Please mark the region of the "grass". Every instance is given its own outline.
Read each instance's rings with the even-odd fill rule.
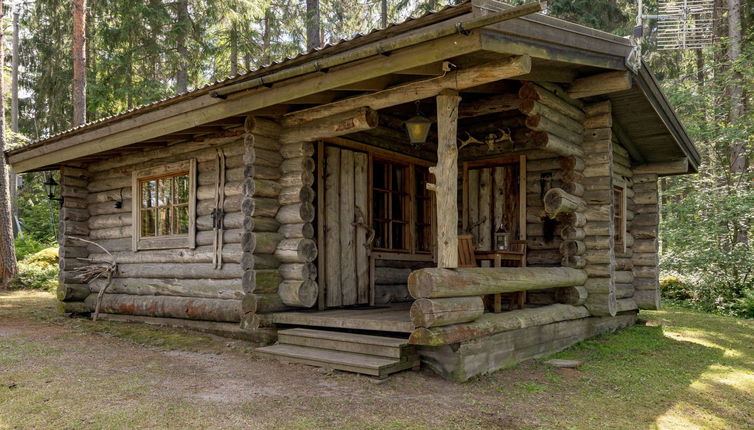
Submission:
[[[594,429],[754,429],[754,322],[675,308],[640,313],[641,323],[622,331],[580,343],[552,357],[582,360],[586,363],[577,370],[551,368],[538,359],[458,385],[439,379],[427,371],[401,373],[378,385],[368,378],[338,372],[326,374],[304,366],[284,365],[257,357],[248,344],[181,330],[65,318],[55,313],[52,295],[40,292],[0,293],[0,428],[322,428],[411,429],[433,428]]]

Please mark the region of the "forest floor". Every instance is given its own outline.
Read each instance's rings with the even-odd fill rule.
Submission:
[[[498,428],[527,429],[754,428],[754,322],[702,314],[676,308],[640,314],[641,323],[623,331],[578,344],[555,357],[586,360],[580,370],[552,369],[538,359],[461,384],[448,383],[426,370],[396,374],[383,381],[346,373],[331,372],[300,365],[286,365],[256,356],[251,344],[181,330],[74,319],[55,314],[53,295],[41,292],[0,293],[0,428],[69,429],[92,428],[322,428],[395,429]]]

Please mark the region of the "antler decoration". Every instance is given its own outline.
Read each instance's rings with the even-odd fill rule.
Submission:
[[[499,135],[495,133],[490,133],[481,141],[475,138],[467,131],[466,134],[468,138],[464,140],[459,138],[458,140],[460,144],[458,149],[462,149],[471,144],[486,144],[488,148],[488,152],[494,150],[496,145],[512,141],[511,133],[509,129],[498,129]]]

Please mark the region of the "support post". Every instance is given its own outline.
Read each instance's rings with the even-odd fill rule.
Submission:
[[[427,188],[436,192],[437,222],[437,265],[441,268],[458,268],[458,242],[457,233],[458,225],[457,196],[458,166],[457,129],[458,108],[461,99],[456,91],[444,90],[436,98],[437,105],[438,145],[437,149],[438,161],[436,167],[429,169],[435,176],[435,184],[428,184]]]

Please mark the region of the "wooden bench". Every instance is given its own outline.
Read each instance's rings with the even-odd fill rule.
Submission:
[[[473,235],[458,235],[459,267],[480,267],[479,261],[492,261],[492,267],[526,267],[526,241],[521,240],[513,241],[511,245],[512,250],[500,251],[476,251],[473,242]],[[492,295],[491,306],[492,311],[498,313],[502,311],[502,300],[507,299],[509,306],[509,311],[515,303],[518,309],[523,309],[526,296],[526,291],[512,293],[501,293]]]

